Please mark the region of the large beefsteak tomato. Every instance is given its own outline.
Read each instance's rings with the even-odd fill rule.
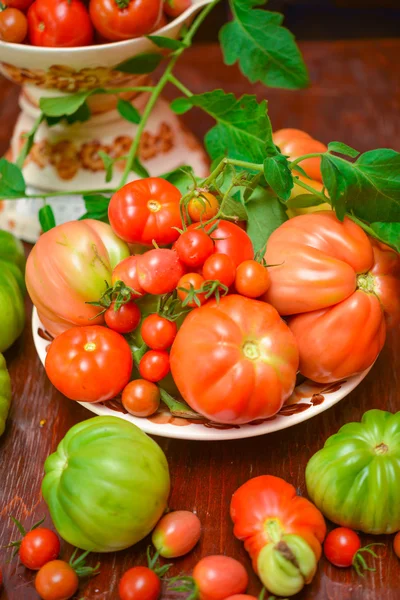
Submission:
[[[306,469],[306,483],[309,496],[327,518],[340,525],[372,534],[388,534],[400,530],[400,412],[393,414],[385,411],[373,409],[366,412],[360,422],[346,423],[338,432],[327,439],[323,448],[310,459]]]
[[[293,336],[274,308],[266,303],[236,295],[229,295],[218,301],[212,301],[200,308],[195,308],[185,320],[176,337],[171,350],[170,359],[172,375],[181,394],[192,408],[213,421],[231,424],[238,424],[269,417],[278,412],[293,390],[298,366],[298,350]]]
[[[96,417],[77,424],[69,430],[57,449],[45,462],[45,475],[42,485],[43,496],[49,508],[52,520],[61,537],[74,546],[96,552],[111,552],[127,548],[145,537],[155,526],[166,509],[170,486],[169,472],[166,458],[160,447],[136,426],[118,417]]]
[[[31,298],[37,309],[42,323],[51,334],[56,335],[76,325],[86,325],[103,324],[103,316],[95,318],[99,312],[99,308],[86,303],[93,301],[98,301],[106,289],[106,285],[111,285],[112,271],[119,262],[129,256],[129,247],[113,233],[110,226],[99,221],[89,220],[67,222],[52,229],[40,237],[28,258],[26,272],[26,283]]]
[[[288,596],[299,592],[305,584],[311,581],[315,573],[318,561],[321,555],[321,546],[326,533],[325,521],[319,510],[307,499],[297,496],[295,488],[280,478],[269,475],[265,475],[251,479],[239,488],[233,495],[231,503],[231,515],[234,525],[234,533],[237,538],[244,541],[246,549],[252,559],[254,568],[269,591],[280,596]]]
[[[397,253],[384,245],[369,239],[362,229],[347,217],[341,223],[332,211],[299,216],[284,223],[271,235],[267,246],[266,259],[268,263],[277,265],[270,269],[271,285],[264,297],[269,302],[283,315],[294,315],[287,322],[296,338],[300,354],[300,370],[306,377],[322,383],[335,381],[353,375],[371,366],[384,344],[386,332],[386,323],[391,326],[400,319],[400,258]]]

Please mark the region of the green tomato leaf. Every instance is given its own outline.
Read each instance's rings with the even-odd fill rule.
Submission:
[[[286,204],[287,208],[306,208],[320,205],[325,203],[319,198],[311,193],[305,193],[297,196],[288,200]]]
[[[240,193],[235,193],[224,200],[221,217],[237,217],[238,220],[245,221],[248,219],[248,215],[244,201]]]
[[[370,226],[375,236],[381,241],[387,244],[395,249],[400,253],[400,222],[389,223],[375,222],[370,224]]]
[[[62,121],[66,121],[69,125],[78,122],[84,122],[88,120],[91,116],[91,111],[86,101],[85,103],[80,106],[76,112],[70,115],[52,116],[45,116],[46,121],[49,126],[53,126],[57,124]]]
[[[83,196],[84,204],[87,212],[78,220],[89,219],[93,219],[102,221],[108,223],[108,207],[110,202],[110,198],[100,194],[92,194]]]
[[[181,41],[163,36],[152,35],[145,36],[158,47],[164,49],[177,50],[185,47],[185,44]]]
[[[24,196],[26,187],[22,171],[18,166],[8,161],[4,158],[0,158],[0,199],[8,199],[17,198]]]
[[[175,99],[171,102],[170,107],[172,111],[179,115],[183,114],[187,112],[193,107],[193,103],[187,98],[183,97]]]
[[[139,158],[135,156],[135,158],[132,165],[132,170],[138,175],[142,178],[146,178],[150,177],[150,175],[148,171],[141,162]]]
[[[114,69],[125,73],[136,74],[145,74],[153,72],[159,65],[163,59],[162,54],[156,53],[141,53],[117,65]]]
[[[231,7],[234,19],[221,29],[220,37],[225,63],[232,66],[238,60],[241,71],[252,83],[259,81],[268,86],[295,89],[307,87],[309,83],[308,72],[293,35],[281,25],[283,18],[282,14],[257,9],[253,7],[264,3],[251,0],[230,0]]]
[[[56,222],[54,214],[52,207],[48,205],[45,205],[39,209],[38,216],[42,231],[46,232],[55,227],[56,226]]]
[[[264,175],[268,184],[276,194],[280,198],[286,201],[290,198],[292,188],[294,184],[292,172],[289,167],[289,163],[286,157],[281,154],[277,154],[274,156],[268,156],[264,161]]]
[[[400,222],[400,153],[390,149],[378,149],[363,153],[353,164],[339,157],[329,154],[323,154],[321,166],[324,184],[328,191],[338,218],[343,219],[346,212],[352,212],[358,217],[369,223],[376,222]]]
[[[141,120],[141,116],[139,112],[136,107],[131,104],[131,102],[121,99],[118,100],[117,108],[120,115],[126,120],[134,124],[139,124]]]
[[[347,156],[354,158],[358,157],[360,153],[360,152],[345,144],[341,142],[330,142],[328,145],[328,151],[330,152],[334,152]]]
[[[227,94],[222,90],[215,90],[185,99],[185,107],[189,104],[199,107],[211,116],[217,121],[217,125],[206,134],[205,141],[208,152],[212,159],[223,156],[251,162],[262,163],[265,157],[266,147],[272,145],[272,128],[267,112],[267,101],[258,102],[254,95],[245,95],[238,99],[231,93]]]
[[[109,155],[102,151],[99,151],[98,154],[102,160],[106,171],[105,180],[108,184],[112,179],[113,177],[114,159],[109,156]]]
[[[96,89],[60,97],[44,97],[40,98],[39,105],[41,110],[46,117],[64,117],[70,115],[75,115],[82,107],[86,102],[90,95],[94,94],[96,92],[105,91],[100,89]]]
[[[288,220],[284,207],[275,194],[269,190],[261,187],[257,187],[250,198],[246,205],[248,219],[247,232],[253,243],[255,253],[262,249],[266,244],[271,234],[282,224]]]
[[[172,184],[179,189],[183,196],[196,188],[197,181],[195,177],[194,172],[191,166],[183,166],[179,168],[158,176],[168,181]]]

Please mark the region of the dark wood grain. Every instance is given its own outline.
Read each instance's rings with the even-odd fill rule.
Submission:
[[[349,421],[360,419],[366,409],[379,408],[395,411],[400,409],[400,337],[398,330],[389,335],[386,345],[374,368],[361,385],[338,405],[315,418],[288,430],[249,440],[207,443],[158,439],[169,460],[173,485],[170,507],[197,511],[204,528],[201,543],[191,555],[175,563],[171,573],[189,572],[199,557],[209,554],[225,553],[241,560],[251,575],[251,564],[240,542],[234,539],[228,512],[230,497],[237,487],[252,476],[268,473],[283,477],[294,484],[301,494],[305,494],[304,471],[307,461],[340,426]],[[298,92],[267,90],[260,85],[250,86],[237,70],[223,67],[219,50],[216,46],[197,47],[188,52],[177,68],[178,76],[196,93],[221,86],[236,93],[255,92],[259,98],[268,98],[274,128],[288,126],[304,128],[323,141],[339,139],[361,150],[379,146],[390,146],[400,150],[400,66],[398,61],[400,41],[364,41],[340,43],[307,43],[302,46],[311,74],[313,85],[310,89]],[[7,544],[17,534],[7,515],[12,514],[29,525],[48,513],[39,493],[44,461],[72,425],[92,415],[84,409],[61,396],[49,383],[34,349],[30,326],[31,305],[27,299],[27,323],[23,336],[6,355],[13,383],[13,402],[6,433],[0,440],[0,544]],[[380,552],[382,559],[376,562],[376,571],[360,578],[350,569],[340,571],[321,559],[317,578],[298,596],[300,600],[397,600],[400,596],[400,563],[393,554],[390,537],[361,536],[364,544],[382,540],[387,545]],[[144,564],[145,542],[121,553],[92,557],[93,563],[99,558],[102,565],[101,574],[81,589],[77,597],[89,600],[117,600],[117,583],[123,571],[134,565]],[[34,600],[37,596],[31,584],[34,576],[16,563],[6,564],[9,552],[2,550],[0,556],[5,582],[2,598],[13,600]],[[13,120],[16,116],[16,89],[2,79],[0,85],[0,152],[6,150]],[[196,111],[186,116],[187,123],[201,137],[212,123]],[[261,585],[252,573],[249,591],[258,593]],[[72,548],[63,543],[62,556],[69,557]],[[172,599],[174,595],[165,593],[163,599]]]

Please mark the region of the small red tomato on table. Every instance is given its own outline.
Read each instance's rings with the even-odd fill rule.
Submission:
[[[28,30],[28,22],[26,17],[20,9],[6,7],[0,4],[0,40],[11,43],[22,43],[26,38]]]
[[[36,46],[55,47],[73,47],[90,45],[93,41],[93,29],[89,14],[84,4],[79,0],[36,0],[30,7],[28,13],[28,20],[29,38],[31,43]]]
[[[349,567],[353,566],[357,573],[361,574],[366,570],[373,570],[367,564],[363,555],[364,551],[377,559],[377,554],[372,550],[372,546],[383,545],[382,543],[371,544],[362,548],[360,538],[356,532],[346,527],[339,527],[332,530],[327,536],[324,543],[324,553],[329,562],[338,567]]]
[[[192,512],[183,510],[170,512],[161,519],[154,530],[152,536],[152,541],[159,555],[166,558],[175,558],[183,556],[191,551],[200,539],[201,533],[201,524],[199,518]]]
[[[27,568],[33,570],[38,570],[48,562],[57,558],[60,551],[60,541],[57,535],[51,530],[41,526],[43,520],[33,525],[30,531],[26,531],[23,525],[15,519],[11,517],[22,536],[22,540],[10,542],[9,546],[16,549],[14,554],[18,552],[21,563]]]

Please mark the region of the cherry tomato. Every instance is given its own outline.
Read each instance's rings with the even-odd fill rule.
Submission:
[[[123,281],[125,285],[129,287],[137,292],[137,294],[131,294],[131,299],[137,298],[145,294],[144,290],[141,288],[138,277],[137,270],[137,256],[130,256],[121,261],[114,269],[112,273],[112,282],[113,286],[117,281]]]
[[[121,600],[158,600],[161,594],[161,582],[158,576],[150,569],[146,567],[135,567],[130,569],[124,574],[119,583],[118,591]]]
[[[192,0],[164,0],[164,10],[167,15],[173,18],[175,18],[179,16],[192,5]]]
[[[327,536],[324,543],[324,553],[329,562],[338,567],[348,567],[352,565],[354,557],[357,552],[361,547],[360,537],[352,530],[344,527],[340,527],[331,531]]]
[[[129,39],[145,35],[151,32],[156,26],[160,20],[162,12],[162,0],[90,0],[90,4],[89,8],[92,21],[97,31],[107,40],[114,41]]]
[[[123,334],[132,332],[139,325],[141,318],[141,313],[139,307],[133,302],[129,302],[121,305],[119,309],[115,311],[115,303],[114,301],[106,311],[104,316],[107,326],[114,331]]]
[[[400,558],[400,532],[399,532],[395,535],[393,543],[394,551],[397,557]]]
[[[109,206],[108,214],[111,226],[115,233],[126,242],[150,245],[155,241],[158,245],[169,245],[178,239],[179,233],[176,228],[181,228],[182,224],[180,212],[180,205],[181,193],[177,188],[167,181],[161,178],[152,177],[131,182],[124,186],[112,196]]]
[[[79,585],[79,580],[77,574],[67,562],[60,560],[55,560],[45,564],[39,571],[35,580],[35,587],[37,592],[42,600],[67,600],[75,594]]]
[[[251,240],[245,231],[237,225],[228,221],[223,220],[219,220],[217,228],[211,233],[211,237],[214,242],[214,252],[229,255],[233,260],[236,267],[244,261],[254,258],[254,250]],[[188,231],[200,228],[199,223],[194,223],[188,227]],[[215,224],[212,222],[204,226],[207,232]]]
[[[197,268],[202,266],[205,261],[214,251],[214,243],[208,234],[203,230],[195,230],[185,231],[178,239],[174,246],[174,248],[177,252],[180,259],[184,264],[192,268]]]
[[[290,159],[293,160],[303,155],[313,153],[323,153],[327,151],[327,147],[322,143],[314,139],[308,134],[302,130],[288,128],[277,131],[273,135],[273,141],[280,149],[283,154],[289,156]],[[322,182],[321,167],[321,159],[318,157],[302,160],[300,165],[311,179]]]
[[[22,43],[26,37],[28,30],[28,22],[26,16],[19,10],[15,8],[4,8],[0,10],[0,40],[11,43]]]
[[[167,514],[160,520],[153,532],[152,537],[152,542],[160,556],[167,558],[174,558],[182,556],[190,552],[195,546],[199,540],[201,535],[201,524],[199,518],[193,513],[189,511],[175,511]]]
[[[176,288],[179,280],[184,273],[184,268],[176,252],[169,249],[155,249],[149,251],[142,255],[137,257],[137,267],[139,283],[144,290],[150,294],[159,295],[171,292]]]
[[[270,278],[269,273],[266,267],[254,260],[248,260],[240,264],[236,269],[235,286],[238,293],[249,298],[257,298],[263,294],[268,290],[270,283]]]
[[[113,398],[122,391],[130,379],[133,362],[130,348],[123,336],[103,326],[72,327],[60,335],[53,341],[46,356],[45,367],[49,379],[58,390],[70,399],[85,402],[100,402]]]
[[[178,297],[182,302],[186,300],[188,293],[192,290],[199,290],[205,282],[204,277],[197,273],[188,273],[183,275],[179,281],[177,287],[177,291]],[[199,304],[194,301],[195,300],[191,300],[185,305],[192,308],[204,304],[206,301],[205,294],[197,294],[197,297]]]
[[[22,11],[26,11],[33,2],[35,0],[3,0],[3,4],[8,7],[16,8]]]
[[[152,314],[144,319],[141,328],[141,334],[144,342],[153,350],[167,350],[172,345],[177,333],[177,324],[157,314]]]
[[[218,213],[219,209],[219,204],[217,199],[212,193],[205,192],[198,197],[194,196],[188,203],[188,212],[190,217],[193,222],[207,221],[213,218]]]
[[[142,377],[148,381],[153,382],[157,382],[164,378],[170,372],[169,355],[166,351],[159,351],[151,350],[146,352],[142,358],[139,365],[139,371]]]
[[[160,392],[158,387],[150,381],[142,379],[138,379],[128,383],[122,394],[122,403],[125,409],[131,414],[138,417],[146,417],[152,415],[158,410],[160,402]]]
[[[228,596],[245,592],[248,585],[248,575],[243,565],[234,559],[223,555],[216,555],[214,556],[208,556],[200,560],[194,568],[192,577],[196,582],[201,600],[225,600]]]
[[[211,256],[204,263],[202,272],[205,280],[209,280],[218,281],[229,288],[235,280],[236,270],[235,264],[231,257],[227,255],[218,253]]]
[[[69,47],[86,46],[91,44],[93,40],[93,29],[88,11],[84,5],[80,0],[36,0],[30,7],[28,13],[28,24],[30,41],[34,46],[57,47]]]
[[[19,550],[19,556],[22,563],[26,568],[33,570],[38,570],[50,561],[52,561],[58,557],[60,550],[60,542],[58,536],[52,531],[46,528],[39,527],[28,532],[22,540]]]

